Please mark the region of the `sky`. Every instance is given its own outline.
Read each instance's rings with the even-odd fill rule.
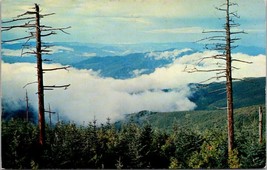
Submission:
[[[222,29],[223,19],[223,12],[214,9],[220,5],[225,1],[221,0],[129,0],[59,0],[55,1],[49,0],[40,0],[38,3],[43,13],[57,13],[40,21],[44,24],[56,27],[63,27],[72,26],[68,31],[72,35],[59,34],[47,40],[50,41],[80,42],[89,43],[114,44],[143,43],[147,43],[152,42],[156,43],[163,42],[194,42],[206,36],[201,33],[204,30],[215,30]],[[233,11],[237,11],[241,18],[236,21],[241,24],[240,30],[245,30],[248,34],[242,36],[241,45],[251,45],[265,47],[266,41],[265,5],[266,1],[263,0],[235,0],[240,5],[233,7]],[[8,0],[2,0],[2,20],[9,19],[30,9],[36,1],[28,0],[19,0],[14,1]],[[23,33],[16,31],[11,34],[7,33],[3,33],[3,39],[16,36]]]

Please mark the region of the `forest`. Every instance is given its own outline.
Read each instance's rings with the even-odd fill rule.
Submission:
[[[207,122],[199,128],[198,127],[201,123],[205,123],[205,117],[197,114],[194,115],[190,112],[192,116],[186,121],[181,122],[173,121],[172,126],[167,129],[161,128],[160,124],[152,124],[144,121],[141,125],[132,118],[127,122],[122,123],[120,127],[110,123],[110,119],[104,124],[99,124],[96,119],[86,125],[79,125],[69,122],[59,122],[51,127],[46,123],[46,144],[42,149],[38,143],[38,125],[19,118],[6,121],[2,120],[2,159],[3,167],[8,168],[30,168],[34,169],[47,168],[110,168],[114,169],[137,168],[161,168],[159,169],[175,168],[262,168],[265,166],[266,154],[265,125],[263,129],[263,140],[260,144],[258,133],[258,115],[257,110],[258,106],[237,109],[235,116],[235,136],[236,146],[230,159],[227,158],[227,138],[226,123],[225,119],[217,119],[218,123]],[[215,119],[219,115],[206,113],[210,115],[208,119]],[[168,118],[173,118],[173,115]]]

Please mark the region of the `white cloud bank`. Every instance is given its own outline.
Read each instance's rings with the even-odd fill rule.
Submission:
[[[34,50],[30,48],[31,49],[19,49],[13,50],[15,49],[9,49],[3,48],[2,51],[2,55],[4,56],[8,56],[12,57],[14,56],[18,57],[21,56],[25,57],[26,56],[31,56],[35,54],[31,54]],[[52,54],[54,53],[58,53],[74,51],[74,49],[68,47],[60,46],[53,46],[46,50],[50,50],[51,55]]]
[[[188,100],[188,96],[192,95],[187,85],[189,83],[196,83],[205,80],[215,73],[198,73],[190,74],[183,71],[186,65],[193,64],[196,58],[216,53],[212,51],[197,53],[179,58],[167,67],[159,68],[149,75],[142,75],[134,78],[123,80],[99,77],[99,75],[91,70],[79,70],[72,68],[68,71],[63,71],[47,72],[44,76],[45,85],[49,85],[72,84],[67,90],[60,89],[45,92],[45,98],[46,106],[50,103],[52,109],[60,113],[60,115],[68,118],[78,123],[85,121],[93,121],[94,115],[99,122],[105,122],[108,116],[114,121],[122,117],[127,113],[137,112],[142,110],[163,111],[191,110],[195,108],[195,104]],[[36,75],[35,64],[23,63],[18,63],[12,64],[2,63],[2,83],[3,97],[9,100],[14,101],[23,100],[25,97],[25,90],[23,86],[30,82],[36,81]],[[243,54],[233,54],[240,59],[245,59],[253,62],[253,64],[237,64],[240,69],[234,72],[234,76],[243,77],[256,77],[265,76],[265,61],[266,57],[264,55],[250,56]],[[37,108],[36,84],[27,85],[27,88],[31,104]],[[213,63],[207,61],[202,68],[211,68]],[[171,92],[165,93],[160,89],[175,88],[176,90]],[[52,64],[54,65],[44,65],[45,68],[58,67],[61,65]],[[19,107],[14,104],[13,107]]]

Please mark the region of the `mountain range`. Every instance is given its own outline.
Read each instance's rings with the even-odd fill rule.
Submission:
[[[157,68],[166,66],[181,56],[203,51],[203,44],[195,43],[154,43],[132,44],[114,44],[116,45],[102,44],[69,43],[60,42],[50,43],[44,44],[51,46],[51,55],[44,55],[42,59],[47,59],[52,61],[47,61],[44,63],[59,63],[63,65],[69,65],[78,69],[91,69],[99,72],[101,77],[112,77],[118,79],[125,79],[134,77],[139,75],[152,73]],[[7,63],[25,62],[34,63],[36,62],[35,56],[29,55],[25,55],[21,56],[21,52],[30,51],[26,48],[22,50],[23,43],[15,43],[13,44],[3,44],[2,49],[2,60]],[[249,46],[249,47],[241,46],[233,51],[251,55],[265,54],[265,48]],[[35,43],[30,43],[29,46],[34,47]]]

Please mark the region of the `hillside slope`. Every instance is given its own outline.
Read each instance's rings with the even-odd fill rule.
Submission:
[[[235,108],[239,108],[247,106],[262,104],[265,104],[265,89],[266,79],[265,77],[261,77],[259,78],[247,78],[241,81],[237,81],[233,82],[233,94],[234,106]],[[226,101],[225,84],[223,83],[212,83],[207,86],[199,85],[193,85],[195,84],[190,85],[191,89],[195,93],[189,99],[197,105],[196,111],[197,110],[214,110],[214,109],[226,107]]]
[[[169,129],[175,124],[182,126],[195,127],[201,129],[217,126],[222,127],[226,126],[226,110],[224,109],[226,105],[225,93],[217,94],[222,92],[213,92],[219,89],[221,89],[225,86],[224,83],[213,83],[207,86],[192,84],[189,87],[193,90],[193,94],[190,98],[198,107],[193,111],[165,112],[157,112],[143,111],[136,113],[126,115],[124,120],[119,121],[114,124],[119,127],[126,122],[133,121],[138,123],[141,125],[145,123],[150,123],[151,125],[161,129]],[[237,127],[244,123],[250,124],[258,120],[258,110],[259,106],[265,107],[265,85],[266,77],[261,77],[259,78],[247,78],[243,81],[237,81],[233,82],[234,102],[236,125]]]
[[[158,112],[140,111],[142,112],[127,115],[124,121],[119,121],[115,123],[116,128],[120,128],[122,124],[132,121],[142,126],[148,123],[157,129],[166,130],[170,130],[174,125],[202,130],[209,129],[214,127],[227,128],[227,117],[226,110],[204,110],[200,111],[190,111],[168,112]],[[265,125],[265,118],[266,114],[265,113],[265,105],[253,105],[253,106],[238,108],[240,109],[235,109],[234,113],[235,127],[239,127],[249,125],[253,123],[256,124],[258,123],[258,111],[260,106],[263,107],[263,120],[264,120],[263,124]],[[264,127],[265,132],[265,126]]]

